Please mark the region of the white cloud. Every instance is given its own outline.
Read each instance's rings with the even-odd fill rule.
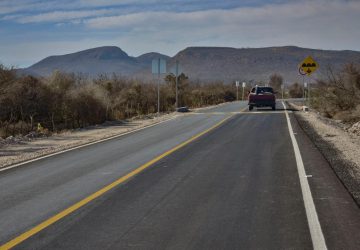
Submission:
[[[61,22],[69,20],[98,16],[112,14],[116,12],[114,9],[104,9],[100,10],[92,10],[84,11],[86,10],[72,11],[59,11],[51,12],[35,15],[33,15],[18,17],[16,21],[23,24],[27,23],[46,22]]]
[[[57,2],[53,0],[44,1],[36,0],[1,0],[0,3],[0,14],[8,14],[21,12],[34,11],[40,11],[53,9],[54,7],[59,6],[59,3],[55,3]]]
[[[200,26],[237,24],[240,28],[245,25],[270,24],[278,24],[283,26],[287,23],[297,21],[299,25],[310,23],[314,20],[321,21],[320,25],[329,25],[328,20],[332,20],[335,17],[341,22],[341,20],[352,23],[359,19],[360,2],[323,1],[315,2],[302,2],[278,5],[278,4],[255,7],[250,7],[225,10],[211,10],[179,13],[173,12],[143,12],[124,15],[119,15],[103,17],[97,17],[89,19],[85,22],[90,28],[103,29],[109,29],[127,27],[131,28],[137,26],[141,27],[176,26],[185,26],[186,28],[193,26],[197,27]],[[355,19],[348,18],[349,15]],[[318,24],[314,23],[315,28]]]
[[[180,13],[166,12],[148,12],[114,16],[91,18],[83,22],[89,29],[110,30],[123,34],[121,39],[133,45],[135,44],[129,38],[136,40],[134,42],[143,41],[146,45],[139,44],[140,47],[148,47],[156,45],[160,48],[168,48],[173,51],[187,44],[227,46],[233,46],[237,47],[246,46],[254,47],[258,46],[285,45],[293,44],[301,46],[330,49],[359,48],[358,42],[360,38],[360,2],[326,1],[307,1],[284,4],[277,4],[255,7],[251,7],[223,10],[212,10]]]
[[[63,42],[46,41],[49,33],[22,37],[20,33],[13,41],[0,43],[0,59],[4,63],[26,65],[33,63],[49,55],[66,53],[103,45],[114,45],[118,46],[130,54],[136,56],[146,52],[155,51],[171,55],[188,46],[218,46],[241,47],[257,47],[295,45],[303,47],[327,49],[347,49],[360,50],[360,1],[322,1],[302,1],[283,4],[271,4],[263,6],[218,10],[183,12],[150,11],[121,15],[117,11],[93,10],[57,11],[30,16],[25,20],[23,16],[7,15],[9,19],[27,22],[55,22],[59,25],[63,25],[62,30],[71,25],[72,30],[65,37]],[[101,3],[97,0],[90,0],[93,5]],[[80,32],[75,36],[71,36],[75,30]],[[0,35],[5,37],[6,33],[0,31]],[[31,31],[32,34],[41,31]],[[105,3],[111,4],[110,0]]]

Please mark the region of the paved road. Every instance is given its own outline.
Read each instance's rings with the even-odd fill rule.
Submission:
[[[15,248],[22,249],[288,249],[312,249],[312,243],[293,149],[285,116],[280,103],[276,112],[264,109],[257,112],[235,114],[247,105],[243,102],[238,102],[180,117],[174,120],[116,139],[69,152],[15,169],[0,173],[0,242],[4,243],[68,207],[171,148],[214,125],[228,116],[233,116],[220,126],[164,158],[125,183],[118,186],[21,243]],[[318,151],[303,133],[290,113],[307,174],[313,174],[308,179],[328,249],[356,249],[360,244],[360,214],[359,209]]]

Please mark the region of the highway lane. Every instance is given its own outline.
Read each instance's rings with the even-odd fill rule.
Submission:
[[[240,112],[239,107],[244,108],[242,107],[247,107],[247,101],[239,101],[237,102],[227,103],[219,105],[216,107],[208,109],[202,109],[198,111],[194,112],[197,113],[205,113],[224,112]],[[282,107],[280,106],[279,106],[280,108]]]
[[[110,192],[100,199],[20,245],[18,249],[178,249],[311,249],[312,245],[305,212],[295,163],[294,154],[290,153],[292,146],[289,138],[284,114],[271,113],[254,115],[237,115],[219,128],[186,147],[169,156],[132,180]]]
[[[41,160],[10,170],[0,173],[0,244],[5,242],[87,196],[171,148],[214,125],[229,115],[225,113],[222,115],[214,116],[203,114],[181,116],[173,120],[112,140],[89,146]],[[247,105],[244,101],[231,104],[231,111],[239,111]],[[212,109],[221,112],[224,108],[229,109],[226,105]]]
[[[237,114],[221,126],[168,156],[134,178],[112,190],[20,244],[17,248],[24,249],[198,249],[311,249],[312,245],[299,182],[294,155],[285,117],[279,104],[277,113],[263,108],[256,112]],[[360,222],[359,209],[319,153],[308,140],[291,116],[291,120],[301,147],[307,171],[314,175],[310,182],[325,237],[330,249],[355,249],[360,243]],[[183,117],[175,122],[181,128],[188,124],[187,131],[197,127],[197,122],[208,121],[199,131],[243,107],[245,103],[232,103],[196,114]],[[97,173],[93,179],[82,181],[82,175],[88,167],[78,168],[79,162],[75,161],[71,168],[78,169],[79,175],[73,179],[91,188],[98,179],[113,180],[105,174],[102,176],[95,171],[103,166],[96,166],[97,158],[104,160],[100,155],[86,149],[90,155],[95,154],[87,164],[91,165],[89,173]],[[72,193],[61,196],[61,185],[55,185],[54,189],[59,190],[60,199],[55,204],[67,199],[70,194],[89,188],[80,186],[71,188]],[[119,172],[127,164],[122,164],[126,157],[118,153],[119,160],[110,175]],[[145,130],[122,138],[124,144],[132,144],[130,138],[142,133],[141,137],[149,134]],[[36,167],[27,166],[7,173],[11,176]],[[165,126],[159,124],[159,133],[172,137],[165,132]],[[18,196],[19,200],[26,198],[31,192]],[[141,157],[147,150],[140,150],[137,156]],[[168,137],[164,149],[172,143]],[[82,157],[76,157],[81,149],[68,163]],[[67,173],[58,179],[70,178]],[[45,187],[39,187],[39,193],[44,192]],[[132,150],[136,148],[139,142],[134,142]],[[98,147],[110,150],[105,144]],[[13,223],[19,223],[19,219],[14,218]],[[64,186],[73,181],[64,182]],[[155,132],[150,128],[150,134]],[[45,188],[52,188],[49,184]]]

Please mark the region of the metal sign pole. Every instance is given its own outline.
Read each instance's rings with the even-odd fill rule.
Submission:
[[[176,101],[175,105],[176,107],[176,111],[178,108],[178,76],[179,72],[178,71],[179,65],[179,61],[176,61],[176,85],[175,87],[176,91],[175,89],[176,93]]]
[[[301,63],[299,67],[299,72],[303,77],[303,87],[304,89],[303,98],[305,98],[305,102],[310,106],[310,90],[311,80],[310,75],[317,70],[319,66],[315,60],[310,56],[306,57]],[[306,74],[309,78],[308,77],[309,82],[308,83],[304,82],[304,77]],[[306,89],[306,93],[305,91]]]
[[[236,91],[236,99],[238,102],[239,98],[239,94],[238,91],[239,93],[238,87],[239,89],[239,81],[235,81]]]
[[[166,73],[166,62],[165,60],[160,58],[155,58],[157,59],[153,59],[151,63],[151,70],[154,77],[154,79],[156,75],[158,76],[157,87],[157,114],[159,117],[160,113],[160,84],[161,78],[160,78],[162,73]]]
[[[304,75],[302,75],[302,77],[303,83],[302,81],[303,85],[303,99],[306,99],[305,93],[306,95],[305,90],[305,86]]]
[[[158,96],[157,111],[158,116],[160,113],[160,57],[158,60],[158,80],[157,91]]]
[[[244,95],[245,87],[246,83],[244,81],[242,84],[242,100],[244,100]]]
[[[311,104],[310,95],[311,90],[310,92],[311,80],[310,75],[308,78],[308,106],[310,109]]]

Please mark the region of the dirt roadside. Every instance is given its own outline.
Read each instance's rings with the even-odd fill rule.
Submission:
[[[336,174],[353,197],[360,207],[360,134],[339,121],[335,121],[331,119],[325,118],[316,112],[312,110],[306,112],[302,111],[301,105],[292,103],[288,103],[291,108],[299,111],[294,113],[301,127],[328,161]]]

